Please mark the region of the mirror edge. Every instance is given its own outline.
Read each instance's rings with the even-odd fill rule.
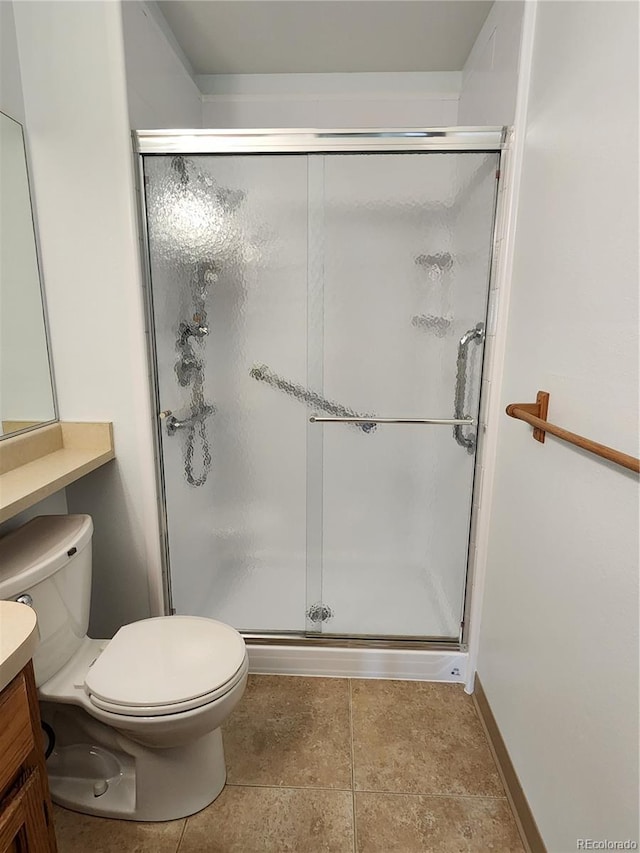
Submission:
[[[26,129],[22,122],[0,109],[0,114],[17,124],[20,128],[25,159],[29,197],[36,263],[38,272],[40,294],[48,364],[54,417],[51,419],[4,434],[0,434],[0,441],[30,432],[59,422],[60,418],[51,343],[49,316],[45,289],[37,210],[35,201],[32,164],[27,139]]]

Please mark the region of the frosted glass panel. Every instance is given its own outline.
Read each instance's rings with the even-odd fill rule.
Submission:
[[[469,330],[485,322],[497,155],[471,154],[359,155],[324,158],[324,220],[323,389],[326,397],[339,399],[358,412],[390,418],[453,418],[459,340]],[[321,624],[324,632],[343,634],[458,637],[466,569],[474,455],[455,441],[450,426],[379,425],[370,433],[349,425],[319,424],[311,427],[323,432],[322,477],[322,600],[332,617]],[[464,413],[476,417],[478,409],[482,341],[470,342]]]
[[[203,401],[215,410],[204,419],[212,459],[206,482],[199,486],[190,485],[184,472],[190,428],[180,428],[172,435],[162,432],[173,605],[178,613],[210,616],[246,630],[303,630],[305,625],[306,467],[306,405],[255,377],[263,367],[302,386],[306,384],[307,238],[307,165],[305,157],[248,156],[176,158],[161,156],[145,158],[146,190],[161,410],[169,410],[182,421],[192,415],[193,382],[181,387],[176,371],[180,352],[181,323],[194,324],[194,315],[206,314],[207,335],[188,338],[194,358],[203,363]],[[194,474],[203,473],[202,437],[196,433],[193,454]]]
[[[457,408],[473,418],[478,412],[498,155],[478,153],[418,154],[145,156],[144,164],[160,412],[172,599],[176,612],[218,618],[244,631],[457,638],[462,611],[474,470],[474,428],[464,427],[457,441],[451,426],[311,424],[309,415],[452,418]],[[460,340],[472,329],[481,329],[465,348],[464,385],[461,390]]]

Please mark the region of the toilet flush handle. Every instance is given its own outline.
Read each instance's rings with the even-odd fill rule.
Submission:
[[[33,608],[33,601],[32,596],[27,593],[23,593],[14,600],[18,603],[20,603]]]

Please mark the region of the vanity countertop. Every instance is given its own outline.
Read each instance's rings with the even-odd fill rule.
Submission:
[[[36,614],[32,608],[26,605],[11,601],[0,600],[0,691],[4,689],[23,668],[33,656],[39,641]]]
[[[57,422],[25,433],[9,437],[0,441],[0,523],[14,516],[115,458],[112,423],[91,423]]]

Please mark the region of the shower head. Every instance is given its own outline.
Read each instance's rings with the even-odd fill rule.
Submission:
[[[246,193],[242,190],[238,189],[232,190],[225,187],[219,187],[215,189],[216,196],[224,210],[230,213],[238,209],[245,199]]]
[[[172,158],[171,162],[171,166],[177,174],[182,185],[186,186],[189,182],[189,177],[187,169],[187,160],[181,155],[177,155]]]
[[[224,211],[230,213],[235,211],[244,201],[246,194],[243,190],[217,186],[211,178],[200,171],[192,160],[186,158],[182,155],[175,155],[171,161],[171,165],[177,175],[182,186],[186,188],[194,176],[197,181],[205,184],[208,191],[212,193]]]

